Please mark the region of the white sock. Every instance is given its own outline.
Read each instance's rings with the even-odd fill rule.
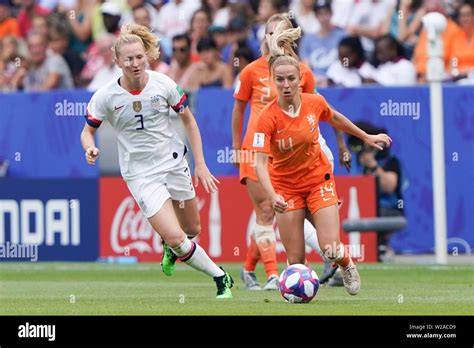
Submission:
[[[225,274],[223,270],[218,267],[209,257],[203,249],[196,243],[186,238],[178,247],[172,249],[177,256],[178,256],[180,260],[195,269],[205,273],[212,277],[217,277],[221,276]]]
[[[317,237],[317,233],[316,230],[312,224],[306,219],[305,218],[304,225],[304,232],[305,244],[307,245],[317,252],[321,255],[323,255],[322,254]]]

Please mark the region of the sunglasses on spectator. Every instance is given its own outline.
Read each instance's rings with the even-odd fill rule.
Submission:
[[[188,51],[188,48],[186,47],[182,47],[176,48],[178,47],[174,47],[172,48],[173,52],[183,52],[183,53]]]

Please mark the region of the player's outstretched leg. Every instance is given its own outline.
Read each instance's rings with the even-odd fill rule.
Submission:
[[[212,261],[204,250],[196,243],[187,238],[179,223],[170,200],[167,200],[156,214],[149,218],[151,225],[159,234],[175,255],[183,262],[195,269],[205,273],[212,277],[216,283],[217,289],[217,298],[232,298],[232,293],[230,289],[233,285],[233,281],[229,274],[219,267]]]
[[[318,233],[318,238],[321,248],[324,252],[325,256],[331,261],[337,264],[340,268],[344,286],[349,294],[356,295],[360,290],[361,282],[359,274],[350,256],[348,250],[346,253],[344,246],[340,241],[339,230],[339,213],[336,205],[332,205],[318,210],[314,213],[313,217]]]

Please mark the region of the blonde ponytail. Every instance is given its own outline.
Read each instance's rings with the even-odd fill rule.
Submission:
[[[114,53],[116,59],[118,59],[122,45],[127,44],[138,42],[141,42],[144,47],[145,52],[147,56],[151,59],[158,59],[160,55],[159,44],[158,46],[159,39],[156,35],[151,32],[147,27],[135,24],[127,24],[121,27],[120,35],[112,49]]]
[[[269,57],[268,59],[271,72],[276,66],[290,64],[296,66],[299,72],[300,69],[298,57],[293,49],[294,43],[301,35],[301,29],[300,27],[283,30],[285,26],[285,22],[279,22],[274,31],[265,35],[265,39],[267,43],[269,51]]]

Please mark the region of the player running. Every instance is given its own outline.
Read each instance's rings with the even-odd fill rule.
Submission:
[[[145,27],[137,25],[127,25],[122,27],[120,36],[112,48],[117,65],[122,69],[122,76],[99,89],[92,97],[87,108],[86,123],[81,135],[81,140],[87,162],[93,166],[99,155],[99,150],[95,145],[94,134],[104,119],[108,120],[117,134],[121,174],[135,200],[155,231],[160,235],[164,242],[163,270],[166,275],[172,275],[177,258],[194,268],[212,277],[217,284],[217,299],[232,298],[231,288],[233,284],[231,276],[213,262],[202,248],[190,238],[200,233],[200,218],[189,168],[185,156],[187,149],[172,129],[169,113],[170,107],[180,114],[194,154],[196,186],[201,182],[206,192],[217,190],[218,181],[209,171],[205,163],[200,133],[193,115],[187,105],[186,96],[173,80],[161,73],[145,70],[148,58],[156,59],[159,55],[158,38]]]
[[[386,134],[368,135],[340,113],[333,111],[322,96],[299,92],[299,86],[302,72],[300,63],[292,56],[287,54],[284,49],[301,35],[301,28],[283,30],[279,23],[272,35],[266,34],[270,52],[269,62],[273,81],[277,89],[278,97],[267,105],[261,112],[256,128],[253,140],[253,147],[256,152],[256,170],[257,176],[270,200],[276,215],[282,241],[285,247],[289,264],[305,263],[304,234],[303,228],[305,217],[312,218],[318,235],[319,244],[325,255],[340,267],[345,288],[349,294],[354,295],[360,291],[360,278],[356,268],[348,252],[340,241],[338,199],[331,165],[318,140],[319,135],[318,124],[320,120],[329,122],[333,127],[359,138],[368,145],[381,150],[380,142],[389,147],[391,140]],[[272,160],[269,166],[269,156]]]
[[[239,153],[240,182],[246,186],[256,214],[256,226],[251,236],[244,266],[241,272],[241,276],[248,290],[258,290],[262,289],[256,278],[255,269],[257,262],[261,259],[264,265],[267,277],[267,283],[263,289],[268,290],[277,289],[278,274],[275,245],[276,241],[273,225],[274,215],[270,200],[258,179],[255,170],[255,161],[252,149],[252,142],[256,126],[261,110],[271,101],[277,97],[276,88],[271,80],[268,61],[269,51],[267,42],[263,40],[261,47],[263,56],[253,62],[243,69],[234,95],[235,101],[232,117],[233,152]],[[311,70],[306,64],[299,62],[301,77],[298,87],[305,93],[314,93],[315,81]],[[294,28],[286,14],[275,14],[266,23],[266,33],[271,35],[277,24],[282,23],[283,29]],[[310,223],[305,223],[305,241],[312,249],[319,250],[315,231]],[[338,142],[341,162],[347,166],[350,161],[350,157],[341,132],[336,132]],[[242,145],[241,141],[242,130],[245,108],[250,100],[250,117]],[[334,158],[324,139],[320,133],[319,142],[324,152],[333,164]],[[292,47],[287,47],[295,56]]]

